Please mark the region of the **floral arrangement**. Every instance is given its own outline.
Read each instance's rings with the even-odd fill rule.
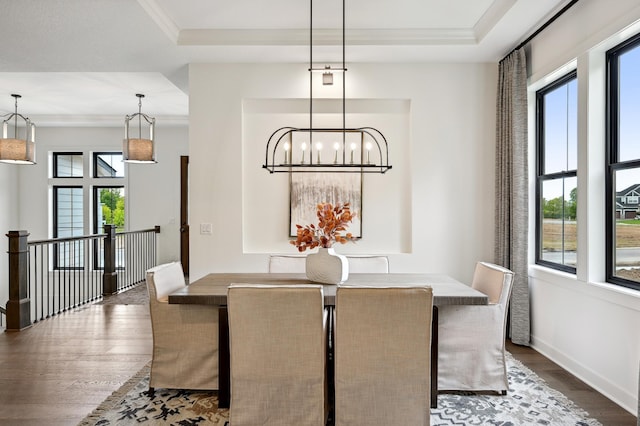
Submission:
[[[317,205],[318,226],[311,224],[303,226],[296,224],[297,230],[297,239],[289,242],[296,246],[299,252],[303,252],[307,249],[312,249],[319,246],[323,248],[331,248],[334,242],[344,244],[350,241],[355,241],[356,238],[350,232],[343,235],[340,233],[346,231],[349,224],[354,219],[354,214],[351,212],[349,203],[333,205],[329,203],[321,203]]]

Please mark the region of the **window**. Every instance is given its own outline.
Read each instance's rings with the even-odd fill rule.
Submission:
[[[53,153],[53,178],[65,178],[70,177],[79,178],[83,177],[83,154],[80,152],[75,152],[71,153]]]
[[[607,281],[635,289],[640,289],[640,207],[637,202],[640,191],[640,35],[620,44],[607,52],[607,145],[606,218],[607,222],[606,231],[606,261]]]
[[[103,224],[114,224],[118,232],[125,231],[125,189],[126,185],[125,170],[121,152],[52,152],[52,170],[50,183],[52,190],[53,224],[52,234],[54,238],[74,237],[104,232]],[[81,268],[85,267],[85,245],[71,242],[61,242],[55,254],[55,268],[60,269]],[[102,249],[100,243],[93,246],[93,268],[102,268],[99,253]],[[86,259],[87,263],[91,263],[91,254]]]
[[[94,177],[99,178],[113,178],[124,177],[124,165],[121,152],[102,152],[100,153],[94,153],[93,172]]]
[[[574,71],[540,90],[536,94],[537,166],[536,197],[536,263],[575,274],[577,254],[577,77]]]
[[[116,226],[116,232],[123,232],[125,229],[125,188],[122,186],[94,186],[93,191],[94,233],[104,233],[104,225],[108,224]],[[98,268],[104,268],[103,261],[102,247],[98,247],[94,252],[94,265]],[[122,247],[116,246],[116,267],[120,268],[124,267],[124,255]]]
[[[125,228],[125,190],[123,186],[111,186],[107,187],[99,186],[95,186],[94,189],[94,233],[102,233],[104,224],[116,225],[116,232],[122,232]]]
[[[54,238],[64,238],[84,235],[83,204],[83,188],[80,186],[56,186],[53,188],[54,218],[54,230],[53,234]],[[59,249],[57,245],[54,255],[54,266],[56,269],[63,268],[67,269],[76,268],[82,268],[84,260],[82,251],[77,244],[60,243]]]

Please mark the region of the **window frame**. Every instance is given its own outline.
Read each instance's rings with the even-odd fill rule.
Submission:
[[[615,275],[616,231],[616,224],[615,209],[617,192],[614,183],[614,175],[621,170],[640,169],[640,158],[623,161],[619,160],[619,95],[619,60],[621,55],[629,51],[640,47],[640,33],[613,47],[606,52],[606,117],[605,121],[606,131],[605,167],[606,171],[605,180],[605,272],[606,282],[640,291],[640,281],[635,281]]]
[[[126,201],[126,185],[122,184],[123,185],[93,185],[91,191],[92,192],[91,196],[92,204],[91,208],[93,213],[91,220],[94,234],[99,234],[104,233],[104,229],[99,229],[98,220],[98,212],[100,195],[99,192],[103,189],[120,189],[124,190],[124,196]],[[102,257],[101,257],[99,252],[100,248],[97,244],[94,249],[93,255],[94,269],[97,270],[103,270],[105,266],[101,264]],[[126,214],[125,216],[125,227],[119,232],[124,232],[126,229]],[[125,268],[116,264],[116,269],[120,270]],[[118,229],[116,226],[116,233],[118,233]]]
[[[53,223],[53,238],[59,238],[58,219],[58,189],[80,189],[83,193],[82,197],[83,205],[83,235],[84,233],[84,214],[85,204],[84,189],[82,185],[52,185],[53,215],[52,214]],[[54,245],[53,260],[53,270],[83,270],[85,265],[78,267],[60,266],[58,260],[59,260],[58,245]]]
[[[124,179],[126,176],[126,169],[123,176],[98,176],[98,160],[99,156],[104,155],[119,155],[124,158],[124,155],[122,151],[96,151],[92,153],[92,158],[91,160],[92,164],[92,168],[91,177],[95,179]]]
[[[93,232],[97,234],[103,233],[105,229],[99,229],[98,220],[99,196],[99,191],[102,189],[123,189],[125,192],[124,196],[126,201],[126,187],[123,183],[122,185],[92,185],[92,206],[91,206],[93,213],[92,218]],[[126,220],[125,225],[123,230],[127,229],[126,228]]]
[[[535,263],[542,266],[572,274],[576,274],[578,268],[571,266],[542,259],[542,242],[543,238],[542,221],[543,221],[542,212],[543,183],[547,181],[577,177],[577,164],[575,169],[568,171],[553,172],[548,174],[544,173],[545,165],[545,137],[544,104],[543,100],[545,95],[573,80],[577,80],[577,70],[573,70],[536,91],[535,119],[536,139],[536,171],[535,194],[536,198],[535,203],[536,207],[535,214]],[[578,248],[576,247],[576,259]]]
[[[52,152],[52,166],[53,168],[52,173],[52,177],[56,179],[84,179],[84,152],[65,152],[59,151],[61,152]],[[72,156],[77,154],[83,158],[83,176],[58,176],[58,156]]]

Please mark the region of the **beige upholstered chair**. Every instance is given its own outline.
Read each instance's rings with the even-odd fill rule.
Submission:
[[[168,295],[186,285],[181,263],[173,262],[149,269],[146,274],[153,338],[153,351],[149,385],[152,392],[154,388],[196,389],[218,389],[218,308],[214,306],[175,304],[168,304]]]
[[[506,321],[513,280],[513,272],[497,265],[479,261],[476,266],[472,283],[472,287],[486,294],[489,299],[489,305],[448,305],[439,307],[438,386],[439,390],[489,390],[505,393],[508,388],[505,354]]]
[[[233,285],[228,289],[228,314],[230,338],[231,393],[230,412],[230,424],[234,426],[253,425],[313,425],[324,426],[327,420],[326,373],[327,339],[322,285],[291,286]]]
[[[347,256],[349,263],[349,273],[389,273],[389,265],[388,258],[384,256],[354,255]],[[269,273],[305,273],[305,268],[306,256],[302,255],[271,255],[269,259]]]
[[[352,255],[347,256],[349,264],[349,273],[389,273],[389,262],[387,256]]]
[[[271,255],[269,259],[269,273],[305,273],[305,268],[306,256],[302,255]]]
[[[337,287],[335,321],[335,425],[408,425],[417,426],[430,424],[430,369],[431,353],[432,289],[428,287],[407,288],[359,287]]]

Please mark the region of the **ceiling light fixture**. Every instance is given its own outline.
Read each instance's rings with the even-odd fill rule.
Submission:
[[[310,0],[309,67],[309,128],[283,127],[273,132],[267,142],[264,168],[271,173],[318,172],[342,173],[346,172],[357,173],[385,173],[393,167],[389,164],[387,140],[380,131],[372,127],[346,128],[346,102],[345,31],[345,0],[342,0],[342,67],[331,67],[313,68],[313,0]],[[343,72],[342,85],[342,127],[330,128],[317,128],[313,126],[313,73],[323,73],[323,85],[329,77],[333,80],[332,72]],[[333,148],[334,152],[329,151],[327,155],[320,155],[323,148]],[[314,136],[328,143],[314,143]]]
[[[15,100],[15,113],[10,113],[5,115],[2,125],[2,137],[0,140],[0,161],[15,164],[36,164],[35,159],[35,124],[31,122],[29,118],[25,117],[17,112],[18,99],[22,96],[18,94],[12,94]],[[25,122],[25,139],[19,139],[18,118]],[[8,136],[11,119],[14,119],[13,128],[13,138]]]
[[[125,134],[123,144],[123,161],[135,163],[156,163],[155,155],[154,136],[155,118],[149,116],[141,112],[142,100],[145,96],[144,94],[136,94],[139,100],[138,103],[139,109],[138,113],[125,116]],[[137,117],[138,125],[137,137],[130,137],[130,121]],[[142,138],[142,119],[149,125],[149,138]]]

